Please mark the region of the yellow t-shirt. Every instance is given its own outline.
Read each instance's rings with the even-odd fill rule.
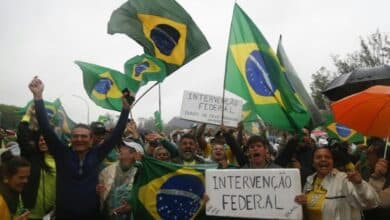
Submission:
[[[307,214],[308,220],[322,220],[322,208],[327,191],[321,186],[322,180],[324,179],[316,177],[318,178],[315,179],[313,190],[306,194],[307,198],[306,210]]]
[[[5,201],[2,196],[1,194],[0,197],[0,219],[3,220],[11,220],[11,217],[9,209]]]

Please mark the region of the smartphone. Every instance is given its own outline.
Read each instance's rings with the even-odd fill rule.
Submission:
[[[130,105],[134,102],[135,99],[134,96],[131,95],[131,91],[127,88],[126,87],[123,91],[122,89],[122,93],[127,93],[127,95],[125,95],[125,96],[127,100]]]

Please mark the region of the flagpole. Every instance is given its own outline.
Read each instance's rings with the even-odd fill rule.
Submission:
[[[160,118],[161,116],[161,84],[158,84],[158,88],[159,102],[159,106]]]
[[[139,97],[138,97],[132,105],[131,107],[133,108],[139,101],[141,99],[152,89],[157,85],[160,83],[158,82],[157,82],[154,84],[147,90]]]

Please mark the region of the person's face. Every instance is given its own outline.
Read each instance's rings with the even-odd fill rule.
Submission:
[[[212,157],[214,161],[220,161],[226,159],[225,155],[224,146],[220,144],[216,144],[216,146],[215,144],[212,150]]]
[[[102,143],[105,137],[105,134],[94,134],[93,137],[93,145],[98,145]]]
[[[323,148],[324,149],[319,149],[315,151],[313,161],[313,165],[317,172],[317,176],[318,175],[321,177],[323,177],[330,173],[333,169],[334,164],[332,155],[329,149]]]
[[[23,191],[25,185],[27,184],[29,175],[30,175],[30,167],[19,167],[17,170],[16,174],[15,174],[12,176],[7,178],[8,180],[7,185],[13,190],[19,193]]]
[[[85,128],[79,128],[81,127],[73,129],[72,133],[71,142],[73,149],[76,152],[84,152],[89,150],[92,144],[93,140],[91,136],[90,130]]]
[[[38,145],[39,151],[43,152],[47,152],[48,150],[48,148],[43,136],[40,136],[39,138]]]
[[[248,156],[252,164],[261,164],[265,162],[266,158],[267,151],[266,147],[263,143],[259,142],[256,142],[248,146]]]
[[[184,160],[189,161],[193,159],[196,151],[196,145],[194,140],[190,138],[183,138],[180,142],[180,149],[181,155]]]
[[[164,148],[160,148],[156,153],[156,159],[158,160],[165,161],[169,161],[170,157],[169,159],[169,154],[167,150]]]
[[[118,156],[119,162],[121,167],[127,169],[125,168],[129,168],[134,164],[136,155],[136,150],[132,148],[125,146],[121,146],[119,149],[119,158]]]

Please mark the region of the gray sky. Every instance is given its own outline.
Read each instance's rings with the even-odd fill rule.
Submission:
[[[99,114],[103,114],[109,111],[95,105],[88,97],[83,87],[82,72],[72,61],[77,60],[89,62],[123,71],[123,64],[127,59],[143,53],[142,47],[126,36],[118,34],[110,35],[106,33],[106,25],[113,10],[120,6],[125,0],[68,0],[64,1],[46,0],[27,1],[23,0],[1,0],[0,5],[1,10],[0,17],[0,70],[1,74],[0,89],[0,103],[23,106],[33,97],[26,86],[35,74],[45,82],[44,98],[51,101],[59,97],[71,118],[78,122],[86,122],[87,115],[85,103],[71,94],[79,95],[88,100],[91,121],[96,120]],[[359,36],[366,36],[379,28],[382,32],[390,33],[390,25],[388,14],[390,0],[329,0],[325,1],[309,0],[236,0],[257,25],[272,47],[276,50],[279,34],[283,34],[283,44],[291,61],[308,90],[311,79],[311,75],[322,66],[334,69],[330,56],[332,54],[344,54],[359,49]],[[162,115],[165,122],[180,113],[183,91],[187,90],[222,96],[222,91],[227,43],[234,2],[233,0],[177,0],[189,13],[208,39],[212,49],[186,65],[165,80],[162,85]],[[158,91],[156,87],[138,103],[133,112],[135,118],[152,116],[154,111],[158,109]],[[153,83],[149,83],[139,91],[138,95],[142,94]],[[235,97],[231,93],[228,97]]]

